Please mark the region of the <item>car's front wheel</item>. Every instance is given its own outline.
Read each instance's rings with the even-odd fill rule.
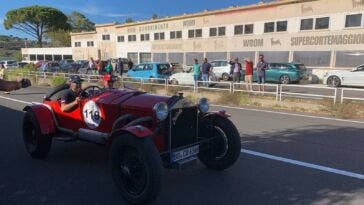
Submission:
[[[234,164],[237,160],[240,155],[241,149],[241,144],[240,137],[238,131],[234,125],[229,119],[217,116],[210,116],[204,119],[201,127],[200,132],[203,138],[209,139],[209,143],[206,144],[201,147],[201,150],[198,156],[200,160],[207,168],[215,170],[223,170],[228,168]]]
[[[335,76],[330,76],[327,80],[327,85],[331,87],[339,87],[341,85],[341,81],[339,77]]]
[[[288,75],[282,75],[280,78],[280,83],[283,84],[289,84],[290,83],[290,79]]]
[[[229,81],[230,77],[231,76],[227,73],[223,73],[222,75],[222,79],[225,81]]]
[[[31,156],[32,157],[38,159],[45,159],[48,154],[50,150],[52,140],[51,136],[42,134],[37,120],[33,112],[31,111],[27,111],[24,116],[23,121],[23,126],[22,130],[23,134],[23,140],[27,151]]]
[[[157,149],[150,138],[138,138],[129,134],[123,134],[115,139],[111,147],[109,161],[114,182],[124,199],[129,202],[135,204],[142,204],[153,200],[159,195],[161,188],[163,176],[163,168],[161,159]]]

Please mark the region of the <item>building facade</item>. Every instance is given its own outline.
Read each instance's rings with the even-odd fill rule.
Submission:
[[[300,62],[318,71],[330,69],[347,69],[364,63],[364,0],[279,0],[268,3],[260,3],[246,6],[232,7],[224,9],[177,16],[125,24],[105,24],[97,25],[94,32],[71,33],[72,55],[75,60],[93,58],[98,59],[119,58],[117,57],[130,58],[135,62],[156,61],[163,61],[174,62],[186,65],[192,64],[194,57],[201,60],[205,57],[210,60],[221,59],[244,58],[248,57],[256,61],[259,54],[264,54],[267,61],[272,62]]]

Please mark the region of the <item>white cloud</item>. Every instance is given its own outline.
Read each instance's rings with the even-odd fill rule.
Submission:
[[[112,18],[119,17],[125,17],[137,15],[137,13],[111,13],[97,6],[93,5],[87,5],[84,7],[78,7],[80,8],[71,7],[73,8],[60,6],[63,7],[65,9],[69,10],[73,10],[78,11],[82,13],[95,16],[112,17]]]

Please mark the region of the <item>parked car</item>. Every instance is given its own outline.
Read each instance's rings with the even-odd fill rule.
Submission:
[[[50,61],[48,62],[42,62],[44,63],[40,66],[39,71],[42,72],[62,72],[61,67],[58,62]]]
[[[217,79],[221,79],[225,81],[227,81],[231,79],[230,74],[230,68],[231,66],[228,61],[224,60],[215,60],[209,63],[213,66],[213,72]]]
[[[0,61],[0,64],[3,64],[5,68],[6,69],[17,68],[19,67],[18,63],[14,60],[3,60],[5,61]]]
[[[29,64],[30,63],[24,62],[19,62],[18,64],[20,68],[21,68]]]
[[[194,75],[192,71],[188,72],[183,72],[175,73],[170,76],[169,77],[168,81],[170,84],[177,85],[194,85],[195,81],[194,80]],[[209,76],[209,81],[217,81],[217,79],[214,74],[213,74]],[[208,85],[212,86],[216,84],[217,83],[211,83]]]
[[[323,82],[332,87],[347,86],[364,86],[364,65],[357,66],[359,67],[354,68],[350,71],[333,71],[327,72],[324,76]]]
[[[71,59],[62,59],[64,60],[60,60],[59,63],[60,65],[69,64],[75,63],[75,61]]]
[[[171,65],[168,63],[149,62],[147,63],[142,63],[135,66],[130,70],[127,72],[127,76],[133,78],[141,78],[145,79],[154,78],[167,78],[170,74],[171,71],[170,70]]]
[[[225,111],[209,112],[208,100],[204,98],[200,99],[198,103],[194,103],[185,98],[181,94],[177,96],[158,96],[135,90],[102,89],[96,86],[90,86],[83,89],[82,96],[74,110],[70,112],[62,112],[59,95],[69,88],[69,85],[56,88],[45,97],[42,104],[27,105],[24,109],[24,114],[22,131],[25,148],[31,157],[37,159],[44,159],[48,155],[53,141],[59,140],[68,141],[86,141],[98,144],[109,148],[109,155],[108,159],[112,178],[122,197],[127,201],[133,204],[146,204],[156,198],[160,192],[165,178],[163,169],[179,169],[193,165],[199,159],[203,165],[212,170],[221,171],[231,167],[238,160],[241,150],[241,142],[239,132],[233,123],[228,119],[229,115]]]
[[[298,83],[300,80],[308,78],[307,70],[304,64],[296,63],[268,63],[268,67],[265,72],[265,78],[266,82],[280,83],[281,84]],[[257,81],[256,69],[254,69],[253,72],[253,81]],[[244,66],[242,73],[242,80],[244,80],[245,74],[245,68]]]

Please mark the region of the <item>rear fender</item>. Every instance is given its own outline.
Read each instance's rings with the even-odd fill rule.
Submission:
[[[38,121],[41,132],[43,135],[47,135],[52,134],[56,132],[56,123],[51,108],[43,104],[36,104],[38,105],[33,105],[27,106],[22,110],[27,112],[29,111],[33,112],[35,116],[37,121]]]

